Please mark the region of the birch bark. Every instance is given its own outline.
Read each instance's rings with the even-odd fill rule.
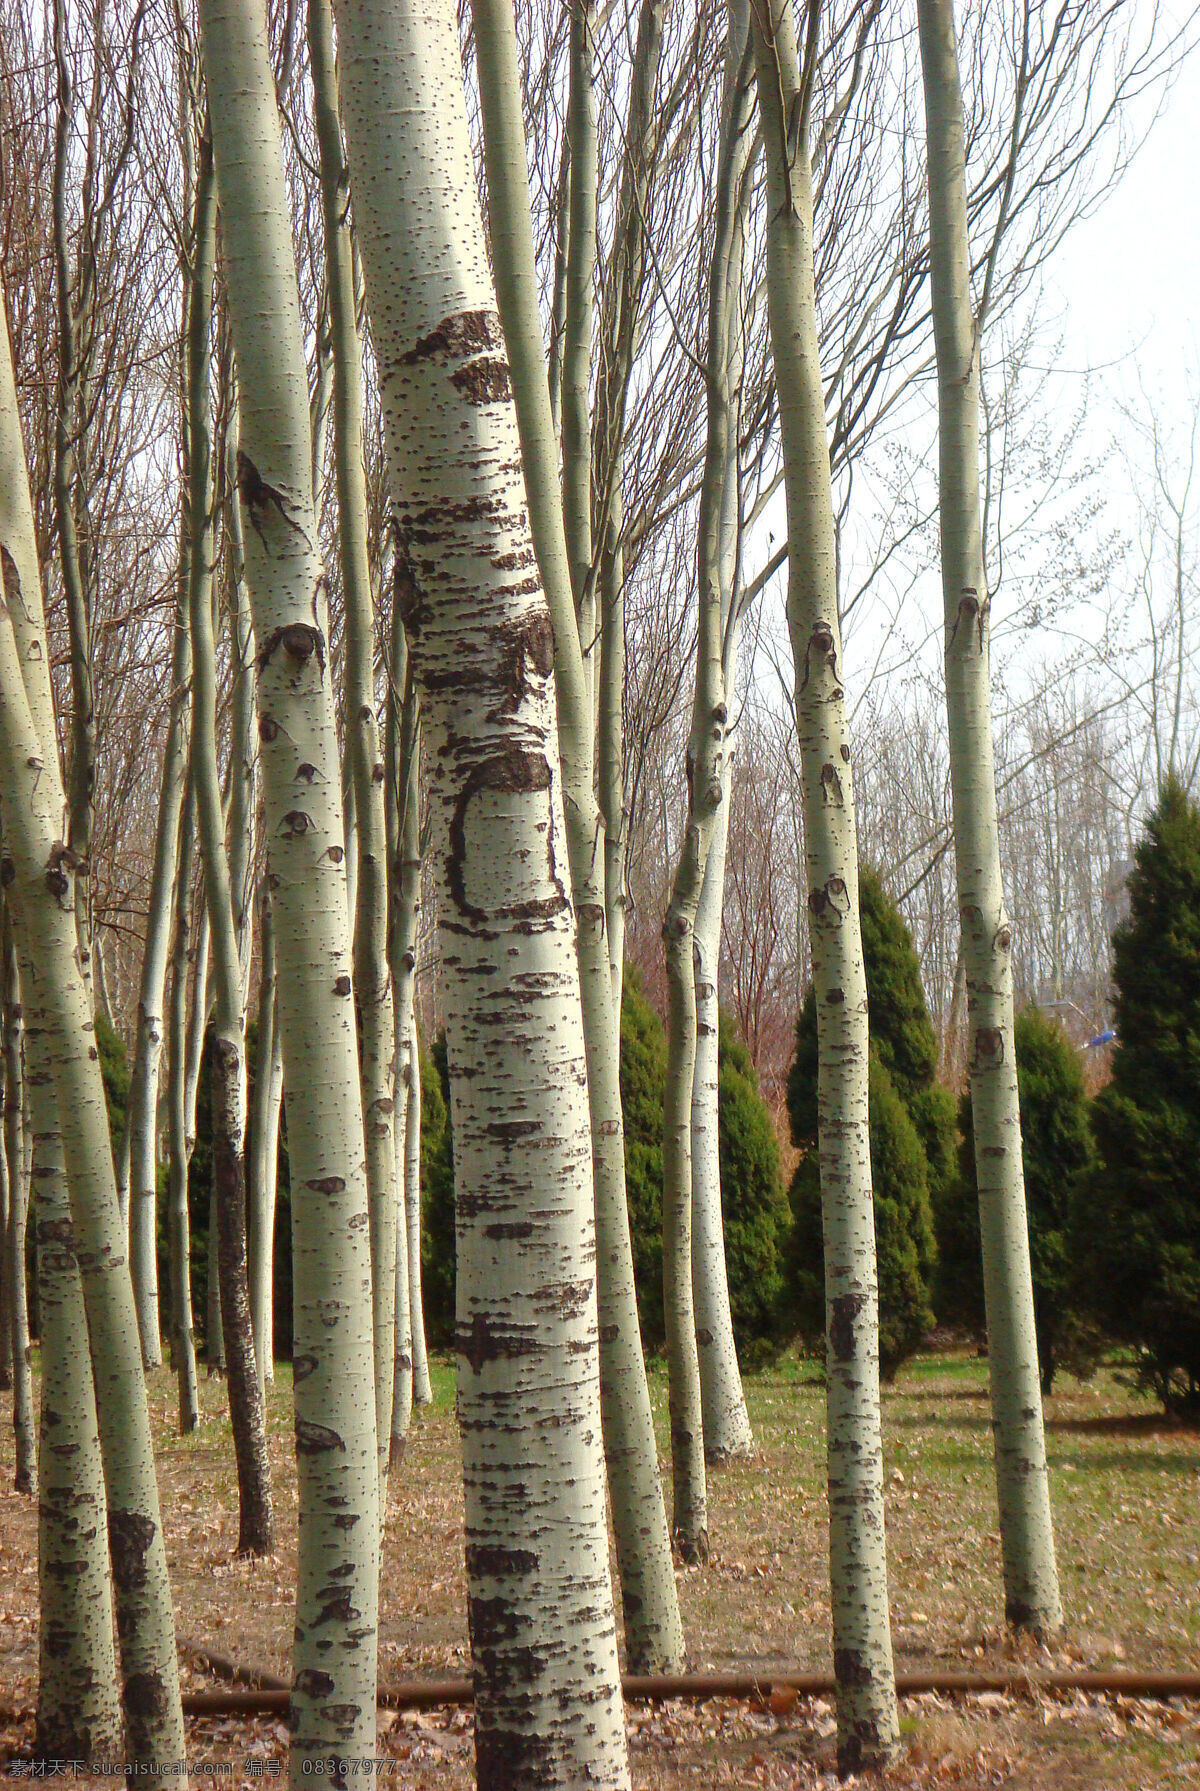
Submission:
[[[705,367],[706,438],[697,545],[698,623],[696,673],[687,757],[688,813],[663,931],[669,988],[667,1077],[664,1104],[663,1197],[664,1312],[669,1374],[676,1544],[685,1559],[705,1559],[708,1549],[703,1400],[693,1289],[694,1273],[692,1125],[697,1047],[697,950],[695,930],[712,842],[727,794],[728,698],[725,682],[724,517],[730,450],[736,451],[736,433],[731,424],[730,346],[731,270],[747,145],[750,89],[740,70],[747,28],[731,10],[730,37],[736,48],[727,68],[717,180],[714,238],[708,282],[708,336]]]
[[[562,506],[566,543],[590,713],[593,705],[598,659],[592,529],[591,376],[597,221],[598,141],[594,87],[595,0],[569,0],[569,91],[566,127],[569,149],[569,196],[562,371]]]
[[[515,30],[508,0],[476,0],[473,6],[489,191],[489,217],[498,301],[513,385],[532,535],[554,632],[558,726],[572,887],[575,904],[592,1141],[605,1454],[622,1590],[627,1658],[634,1671],[677,1671],[682,1661],[683,1638],[657,1463],[657,1450],[641,1345],[626,1201],[619,1075],[618,997],[614,1000],[604,884],[603,822],[592,786],[592,714],[572,590],[556,449],[538,307]]]
[[[890,1636],[885,1546],[878,1364],[878,1303],[868,1126],[868,1019],[858,906],[858,877],[850,748],[842,682],[833,513],[814,295],[811,180],[804,98],[792,10],[785,0],[753,0],[752,21],[768,182],[767,298],[781,430],[789,538],[788,618],[794,660],[807,866],[809,924],[818,1020],[818,1092],[826,1298],[830,1570],[840,1769],[847,1772],[889,1763],[898,1747],[898,1721]]]
[[[636,356],[648,254],[648,221],[655,154],[660,141],[655,106],[662,52],[666,0],[640,0],[615,223],[605,283],[606,295],[596,422],[599,544],[598,679],[595,752],[598,800],[604,823],[604,901],[615,1014],[619,1032],[625,939],[627,830],[624,800],[624,692],[625,682],[624,499],[626,410]]]
[[[192,1300],[189,1203],[189,1167],[193,1141],[189,1134],[187,1110],[187,993],[195,798],[191,780],[185,769],[186,794],[181,808],[175,893],[170,995],[168,1008],[167,1107],[168,1160],[168,1229],[171,1288],[171,1333],[174,1369],[177,1378],[179,1429],[184,1436],[197,1430],[200,1418]],[[202,987],[197,998],[203,1001]]]
[[[67,788],[69,807],[66,842],[76,861],[77,917],[86,983],[91,980],[90,867],[96,752],[96,730],[91,630],[91,591],[75,512],[80,448],[87,435],[79,413],[86,371],[79,354],[80,340],[71,265],[66,186],[69,172],[71,124],[74,103],[65,0],[53,0],[52,10],[57,99],[52,193],[55,287],[58,329],[53,478],[54,505],[68,629],[72,693]],[[143,1288],[138,1312],[151,1326],[142,1339],[147,1366],[161,1366],[156,1287],[153,1310]],[[85,258],[79,311],[87,316],[93,266]],[[143,1254],[134,1262],[134,1274],[156,1276],[156,1265]]]
[[[1013,1028],[1012,937],[1002,885],[990,703],[989,602],[983,558],[979,490],[979,347],[982,319],[975,319],[971,294],[963,114],[952,0],[919,0],[918,12],[927,122],[932,297],[939,398],[939,495],[945,626],[945,667],[954,840],[967,1001],[968,1058],[979,1200],[997,1485],[1008,1622],[1038,1634],[1053,1635],[1062,1620],[1049,1494],[1027,1225]]]
[[[188,339],[189,513],[189,618],[192,654],[190,777],[194,786],[210,932],[215,999],[212,1028],[211,1067],[213,1149],[212,1168],[224,1355],[239,1491],[239,1554],[273,1554],[274,1536],[263,1405],[253,1346],[246,1269],[245,1131],[246,1083],[242,972],[220,785],[216,733],[217,702],[212,569],[214,562],[210,347],[216,215],[213,204],[202,218],[194,255],[197,274],[191,297]],[[199,148],[200,179],[211,186],[212,144],[206,139]],[[232,775],[237,783],[243,750],[234,730]]]
[[[418,1352],[425,1358],[420,1251],[420,1138],[413,1139],[408,1130],[409,1084],[420,1063],[415,1061],[415,981],[421,886],[419,791],[419,701],[408,656],[400,607],[393,599],[391,658],[387,714],[387,830],[390,871],[387,946],[393,991],[395,1129],[394,1134],[397,1194],[394,1366],[390,1453],[392,1466],[401,1463],[416,1390],[415,1359]],[[417,1157],[415,1249],[409,1207],[408,1159],[413,1151]]]
[[[67,1169],[72,1222],[83,1286],[103,1460],[111,1573],[123,1670],[127,1759],[186,1781],[184,1739],[173,1617],[133,1296],[108,1134],[106,1106],[73,910],[70,856],[60,837],[66,807],[58,768],[33,521],[12,380],[7,330],[1,330],[0,353],[0,759],[3,771],[6,858],[0,872],[13,913],[27,984],[26,999],[45,1031]]]
[[[353,974],[358,1020],[359,1058],[371,1240],[376,1411],[381,1509],[385,1513],[394,1376],[397,1197],[396,1182],[393,995],[387,956],[388,889],[384,783],[374,692],[374,608],[368,550],[366,477],[363,455],[361,349],[357,327],[349,211],[349,182],[343,150],[333,50],[333,24],[329,0],[308,0],[308,39],[318,139],[333,378],[334,458],[343,603],[343,710],[355,821],[353,936]]]
[[[563,817],[553,695],[554,641],[527,520],[516,414],[479,220],[454,10],[448,0],[349,1],[338,8],[342,108],[383,398],[397,530],[398,592],[431,742],[431,796],[441,829],[443,978],[455,1137],[458,1322],[470,1629],[475,1667],[477,1774],[481,1788],[629,1784],[607,1556],[600,1429],[589,1118],[571,903],[564,879]]]
[[[120,1759],[121,1723],[114,1645],[104,1484],[86,1321],[53,1088],[35,1016],[31,1015],[28,1036],[30,1103],[35,1135],[33,1173],[35,1234],[37,1242],[42,1389],[39,1441],[39,1670],[36,1747],[43,1759]]]
[[[249,0],[201,0],[199,12],[213,130],[230,317],[237,364],[241,433],[238,479],[258,662],[257,698],[266,835],[276,924],[277,1010],[283,1045],[293,1215],[294,1365],[299,1492],[298,1583],[290,1726],[292,1783],[302,1786],[314,1770],[342,1777],[338,1762],[373,1760],[376,1750],[377,1603],[379,1542],[369,1227],[350,961],[339,769],[321,604],[323,581],[313,509],[306,375],[277,110],[263,12]]]
[[[3,956],[4,1098],[3,1127],[9,1198],[7,1226],[4,1242],[11,1290],[10,1316],[13,1366],[14,1491],[32,1497],[36,1488],[36,1446],[26,1269],[26,1238],[29,1208],[29,1183],[26,1173],[23,1105],[24,1097],[24,1018],[21,999],[21,984],[9,918],[6,911],[2,942]]]
[[[701,1390],[705,1457],[708,1465],[722,1465],[753,1450],[754,1438],[747,1411],[734,1340],[726,1267],[719,1143],[719,1021],[718,974],[729,805],[728,773],[707,860],[694,933],[697,1038],[690,1118],[693,1216],[692,1279]]]
[[[260,966],[257,1053],[250,1135],[250,1301],[256,1360],[260,1389],[273,1382],[274,1311],[273,1307],[274,1235],[277,1183],[278,1114],[282,1085],[282,1054],[275,1013],[276,965],[273,910],[265,881],[260,896]]]
[[[134,1277],[141,1335],[153,1338],[158,1318],[143,1309],[152,1297],[157,1305],[157,1270],[152,1274],[146,1256],[157,1253],[158,1085],[164,1030],[163,1006],[171,938],[180,820],[187,777],[191,663],[188,599],[191,563],[186,516],[181,534],[167,734],[162,767],[147,922],[141,970],[134,1051],[127,1111],[131,1253],[138,1266]],[[201,153],[197,166],[184,320],[185,345],[195,289],[206,280],[211,287],[215,205],[211,158]],[[184,394],[184,435],[188,426]]]
[[[406,1260],[417,1265],[417,1272],[410,1275],[408,1288],[412,1399],[416,1405],[432,1404],[433,1395],[423,1311],[423,1289],[419,1270],[421,1250],[421,1140],[422,1096],[419,1039],[415,1019],[411,1019],[405,1049],[405,1068],[404,1208],[406,1228]]]
[[[707,854],[693,934],[696,1028],[690,1119],[692,1238],[691,1267],[706,1463],[717,1466],[752,1450],[754,1441],[745,1402],[733,1332],[725,1254],[719,1139],[719,971],[733,750],[721,765],[722,793]],[[749,125],[753,71],[747,51],[749,32],[748,8],[737,0],[726,58],[726,82],[731,138],[728,165],[722,167],[718,188],[720,265],[714,265],[713,278],[723,283],[723,299],[710,312],[711,339],[708,348],[717,397],[710,420],[713,436],[702,532],[706,590],[719,592],[725,706],[734,707],[739,632],[741,520],[739,462],[743,365],[744,223],[753,141]]]

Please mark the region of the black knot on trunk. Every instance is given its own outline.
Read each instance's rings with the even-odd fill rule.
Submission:
[[[866,1297],[860,1293],[851,1292],[837,1297],[832,1301],[829,1321],[828,1340],[830,1351],[836,1362],[843,1363],[852,1359],[855,1352],[855,1335],[856,1321],[866,1305]]]
[[[334,1450],[345,1450],[344,1440],[337,1432],[328,1427],[297,1417],[295,1421],[295,1452],[300,1455],[315,1455]]]
[[[4,609],[20,599],[20,580],[15,561],[7,546],[0,542],[0,571],[2,571],[2,592]]]
[[[815,918],[839,922],[849,911],[848,891],[844,880],[838,876],[831,876],[825,885],[811,891],[808,900],[809,909]]]
[[[286,625],[280,632],[279,643],[289,655],[300,661],[306,660],[315,652],[320,650],[322,643],[320,632],[315,626],[302,623]]]
[[[110,1553],[114,1577],[118,1585],[131,1589],[145,1588],[148,1579],[147,1556],[158,1529],[153,1521],[143,1513],[109,1509],[107,1523]]]

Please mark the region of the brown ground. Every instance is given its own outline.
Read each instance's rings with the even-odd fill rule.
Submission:
[[[1172,1427],[1103,1374],[1090,1388],[1068,1381],[1047,1407],[1057,1527],[1070,1639],[1043,1663],[1200,1668],[1200,1435]],[[692,1666],[821,1669],[829,1663],[819,1390],[789,1365],[747,1384],[761,1454],[712,1478],[713,1556],[707,1567],[679,1575]],[[885,1421],[894,1630],[898,1666],[982,1666],[1004,1658],[984,1366],[961,1356],[919,1361],[886,1396]],[[1200,1706],[1080,1697],[1030,1701],[987,1694],[963,1703],[924,1697],[904,1704],[905,1762],[889,1783],[1017,1786],[1032,1791],[1135,1791],[1200,1785]],[[152,1377],[162,1490],[180,1634],[247,1665],[287,1673],[296,1515],[286,1367],[271,1400],[270,1418],[281,1549],[272,1563],[235,1561],[236,1489],[221,1382],[203,1384],[204,1424],[186,1442],[173,1435],[174,1386],[165,1372]],[[416,1428],[391,1494],[381,1633],[381,1679],[463,1672],[466,1666],[457,1456],[449,1365],[438,1365],[436,1408]],[[724,1786],[805,1787],[831,1783],[833,1711],[824,1701],[776,1699],[774,1711],[724,1703],[629,1710],[634,1784],[642,1791]],[[11,1489],[12,1447],[5,1394],[0,1464],[0,1703],[30,1703],[36,1664],[36,1511]],[[401,1716],[379,1739],[392,1785],[454,1791],[472,1784],[469,1712]],[[193,1722],[192,1759],[235,1764],[223,1786],[269,1783],[285,1739],[279,1723]],[[0,1729],[0,1771],[12,1772],[30,1729]],[[188,1687],[214,1683],[188,1664]],[[655,1377],[656,1404],[665,1406],[665,1386]]]

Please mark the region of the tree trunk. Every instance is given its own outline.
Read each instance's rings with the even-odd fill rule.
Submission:
[[[397,1206],[395,1124],[393,995],[387,956],[388,894],[383,768],[375,707],[374,666],[374,608],[368,552],[366,476],[363,457],[361,348],[357,328],[352,247],[347,202],[348,177],[343,150],[334,61],[332,16],[329,0],[308,0],[308,37],[319,154],[333,377],[334,460],[338,501],[338,538],[344,614],[343,710],[354,810],[353,974],[357,1007],[361,1098],[364,1123],[372,1269],[375,1380],[381,1511],[385,1513],[393,1399]]]
[[[394,1129],[394,1139],[397,1147],[396,1176],[397,1193],[393,1400],[390,1420],[389,1465],[394,1469],[400,1467],[404,1456],[413,1403],[413,1343],[410,1304],[409,1259],[406,1206],[405,1152],[407,1144],[407,1113],[401,1114],[401,1106],[407,1109],[407,1069],[399,1069],[396,1078],[397,1125]],[[418,1151],[418,1186],[420,1171],[420,1160]]]
[[[220,195],[223,250],[240,398],[239,496],[245,525],[246,571],[258,648],[257,696],[265,825],[276,927],[277,1011],[283,1046],[293,1227],[295,1420],[299,1487],[298,1579],[290,1725],[292,1782],[298,1787],[338,1761],[363,1762],[376,1756],[377,1614],[379,1529],[367,1191],[351,978],[339,767],[323,620],[307,407],[307,385],[280,132],[263,12],[248,0],[202,0],[199,10]],[[336,1588],[329,1581],[329,1562],[339,1564]]]
[[[604,828],[592,785],[592,716],[571,584],[545,361],[539,318],[513,13],[504,0],[475,0],[474,15],[489,188],[489,218],[499,301],[515,399],[532,533],[554,630],[558,726],[579,959],[592,1139],[604,1445],[623,1599],[627,1656],[632,1671],[674,1671],[682,1663],[683,1639],[657,1462],[657,1449],[640,1338],[624,1179],[624,1148],[619,1081],[619,995],[614,1002],[602,860],[596,849]]]
[[[6,1245],[0,1252],[0,1390],[8,1391],[12,1390],[12,1278],[8,1251]],[[7,1240],[10,1208],[10,1194],[6,1152],[0,1147],[0,1240]]]
[[[939,396],[939,497],[945,625],[945,667],[955,851],[968,1015],[968,1058],[978,1183],[996,1471],[1008,1622],[1042,1635],[1054,1634],[1062,1620],[1049,1497],[1025,1199],[1013,1026],[1011,932],[1002,886],[990,704],[989,619],[979,500],[979,345],[983,319],[972,314],[963,116],[951,0],[919,0],[918,11],[927,121],[932,293]]]
[[[600,1426],[591,1155],[573,915],[567,890],[553,686],[554,641],[526,516],[519,437],[478,210],[454,9],[449,3],[368,5],[352,0],[338,8],[342,101],[374,338],[380,362],[397,535],[398,591],[430,740],[431,795],[441,826],[443,980],[455,1139],[458,1325],[470,1629],[476,1677],[476,1759],[480,1789],[629,1785],[608,1565]]]
[[[725,685],[725,594],[723,586],[724,515],[730,450],[736,453],[736,430],[731,426],[730,342],[733,289],[730,276],[748,137],[749,85],[740,76],[741,53],[727,65],[715,207],[714,241],[708,280],[708,334],[705,369],[706,439],[697,544],[698,627],[696,673],[687,756],[687,817],[663,931],[669,990],[663,1162],[663,1276],[674,1480],[675,1543],[686,1561],[706,1558],[708,1550],[703,1404],[693,1289],[693,1230],[692,1117],[697,1047],[697,972],[695,930],[710,849],[727,796],[728,700]],[[731,13],[730,43],[745,43],[745,25]]]
[[[831,1600],[840,1770],[852,1772],[890,1762],[898,1748],[898,1722],[888,1611],[878,1370],[878,1301],[868,1124],[868,1016],[858,908],[858,868],[846,709],[842,685],[834,526],[813,283],[811,178],[804,99],[791,9],[772,0],[753,0],[753,33],[768,180],[767,297],[781,433],[789,536],[788,616],[796,679],[795,705],[801,758],[810,934],[818,1023],[818,1093],[826,1299]]]
[[[38,1060],[44,1049],[31,1013],[28,1040],[30,1101],[35,1137],[33,1177],[38,1269],[42,1391],[39,1443],[39,1676],[35,1748],[46,1759],[118,1760],[121,1756],[121,1720],[116,1668],[104,1484],[86,1321],[53,1088],[48,1068]]]
[[[79,400],[87,369],[81,362],[70,251],[70,222],[66,186],[70,167],[73,105],[65,0],[53,0],[53,34],[57,96],[52,192],[55,286],[58,329],[53,469],[53,495],[68,631],[71,679],[70,748],[68,761],[66,843],[76,863],[76,916],[85,985],[91,984],[90,862],[96,759],[96,727],[92,657],[91,596],[76,517],[76,487],[80,449],[88,433]],[[162,1365],[155,1306],[142,1302],[154,1328],[142,1338],[146,1367]],[[81,236],[91,246],[90,218]],[[85,212],[94,195],[85,192],[82,197]]]
[[[178,1384],[179,1433],[187,1436],[199,1427],[199,1401],[191,1285],[189,1170],[192,1142],[188,1132],[186,1091],[188,958],[195,795],[189,776],[181,816],[175,896],[170,1000],[168,1010],[167,1126],[168,1130],[168,1220],[173,1364]]]
[[[421,889],[419,701],[409,661],[400,606],[393,601],[391,669],[387,726],[389,901],[387,946],[393,986],[395,1129],[397,1188],[396,1298],[390,1455],[397,1466],[402,1456],[415,1397],[430,1397],[421,1282],[419,1090],[416,1136],[409,1131],[410,1080],[420,1073],[415,1018],[415,980]],[[409,1164],[415,1156],[415,1245],[411,1237]],[[418,1390],[416,1364],[419,1352],[424,1375]]]
[[[34,1411],[26,1270],[26,1235],[29,1206],[29,1183],[26,1175],[24,1125],[24,1021],[16,954],[6,913],[2,939],[4,1054],[3,1146],[6,1160],[9,1203],[5,1246],[11,1295],[10,1321],[13,1370],[13,1420],[15,1457],[14,1490],[31,1497],[35,1492],[37,1451]]]
[[[141,1334],[152,1337],[155,1320],[146,1308],[152,1299],[157,1310],[157,1114],[159,1075],[164,1033],[163,1008],[173,909],[173,888],[177,871],[179,829],[187,762],[187,733],[190,692],[190,639],[186,624],[187,555],[182,556],[172,658],[170,712],[161,781],[146,934],[140,982],[136,1033],[127,1109],[130,1251]]]
[[[220,1264],[220,1230],[218,1189],[215,1178],[210,1187],[207,1220],[206,1264],[205,1347],[205,1360],[209,1379],[224,1375],[226,1367],[225,1342]]]
[[[246,1080],[242,975],[220,784],[216,732],[217,699],[212,570],[214,559],[210,349],[216,206],[209,206],[195,248],[196,277],[189,314],[188,362],[189,478],[188,504],[190,547],[189,615],[192,649],[192,718],[189,774],[194,784],[211,944],[215,999],[211,1044],[212,1166],[223,1345],[239,1492],[239,1554],[270,1555],[275,1549],[263,1405],[251,1332],[246,1260],[245,1120]],[[206,139],[199,145],[200,182],[211,184],[212,143]],[[241,749],[234,740],[235,761]]]
[[[754,1439],[746,1407],[733,1333],[726,1266],[719,1145],[719,1010],[718,987],[722,902],[728,825],[729,779],[727,770],[725,791],[712,837],[694,930],[697,1036],[691,1108],[692,1206],[693,1213],[692,1280],[701,1387],[705,1459],[709,1466],[720,1466],[753,1450]]]
[[[0,619],[0,761],[3,765],[5,848],[3,871],[27,982],[26,999],[46,1031],[69,1183],[72,1222],[79,1253],[103,1455],[112,1574],[125,1685],[126,1750],[129,1760],[183,1777],[184,1739],[172,1610],[135,1311],[113,1169],[104,1093],[87,990],[81,970],[69,862],[59,835],[65,803],[58,771],[33,527],[5,336],[0,366],[0,553],[5,603]]]
[[[191,666],[188,594],[192,569],[187,515],[183,519],[172,652],[168,726],[162,767],[146,935],[143,951],[134,1052],[127,1107],[128,1195],[130,1206],[130,1253],[141,1336],[153,1339],[158,1329],[157,1248],[157,1115],[159,1070],[163,1041],[163,1004],[173,916],[181,815],[187,778]],[[190,265],[184,305],[185,346],[196,290],[206,278],[211,285],[215,198],[211,158],[198,163],[190,247]],[[188,426],[185,370],[184,419],[185,443]]]
[[[423,1295],[421,1273],[421,1133],[422,1099],[419,1038],[415,1018],[411,1021],[407,1044],[405,1081],[406,1111],[404,1165],[404,1196],[406,1223],[406,1251],[408,1263],[417,1267],[409,1276],[409,1324],[411,1343],[412,1399],[416,1405],[429,1405],[433,1398],[423,1311]]]
[[[595,0],[569,0],[569,89],[566,130],[569,146],[569,193],[562,373],[562,508],[566,545],[590,715],[594,699],[598,659],[592,532],[591,392],[593,287],[595,274],[597,226],[598,144],[594,83]]]
[[[282,1080],[282,1053],[275,1012],[276,977],[274,921],[269,892],[264,881],[260,901],[260,968],[257,1053],[250,1135],[251,1147],[250,1194],[250,1300],[257,1369],[261,1389],[273,1383],[274,1319],[273,1295],[278,1129]]]
[[[244,576],[245,553],[240,510],[232,495],[236,490],[236,439],[237,421],[236,382],[229,378],[233,392],[226,423],[225,461],[231,500],[225,509],[230,538],[228,590],[228,630],[231,681],[229,757],[225,833],[228,845],[230,887],[236,947],[241,969],[242,1009],[247,1007],[252,961],[253,935],[253,876],[255,860],[257,747],[255,721],[255,645],[252,620]]]
[[[696,988],[696,1048],[691,1097],[692,1252],[691,1269],[700,1376],[705,1460],[717,1466],[754,1448],[732,1329],[725,1250],[719,1141],[719,974],[733,751],[728,752],[722,767],[722,793],[708,850],[693,936],[693,966]],[[716,561],[709,573],[719,588],[725,704],[733,708],[740,629],[741,483],[739,455],[744,354],[744,209],[748,198],[752,140],[745,123],[753,77],[747,53],[748,8],[739,3],[726,54],[727,100],[736,134],[719,194],[721,262],[712,272],[723,288],[721,301],[712,307],[710,356],[723,358],[712,369],[719,391],[713,410],[712,487],[705,501],[715,509],[715,526],[708,524],[705,552]]]

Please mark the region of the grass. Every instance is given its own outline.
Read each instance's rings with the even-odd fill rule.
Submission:
[[[1173,1426],[1104,1371],[1087,1387],[1066,1379],[1047,1405],[1047,1434],[1068,1632],[1048,1663],[1177,1668],[1200,1666],[1200,1434]],[[712,1557],[706,1568],[681,1570],[678,1580],[692,1665],[826,1668],[829,1658],[822,1394],[809,1366],[788,1362],[746,1384],[759,1454],[711,1477]],[[984,1362],[966,1354],[920,1358],[884,1393],[885,1471],[896,1663],[900,1666],[985,1666],[1006,1654]],[[201,1431],[186,1440],[173,1435],[174,1385],[165,1371],[150,1378],[179,1633],[244,1662],[286,1673],[292,1621],[295,1493],[291,1453],[290,1370],[280,1363],[268,1409],[281,1545],[276,1563],[236,1562],[236,1484],[222,1382],[203,1382]],[[896,1783],[947,1782],[1124,1791],[1200,1785],[1200,1711],[1095,1699],[979,1702],[943,1708],[929,1699],[905,1706],[906,1765]],[[402,1472],[393,1477],[383,1579],[381,1678],[463,1671],[467,1665],[453,1365],[434,1360],[435,1405],[415,1424]],[[806,1702],[778,1716],[727,1705],[631,1712],[635,1785],[645,1788],[735,1784],[797,1787],[819,1782],[829,1763],[833,1717],[827,1706]],[[0,1688],[20,1698],[31,1694],[36,1666],[36,1511],[11,1491],[12,1434],[6,1422],[0,1446]],[[401,1721],[387,1738],[401,1783],[451,1790],[470,1784],[469,1731],[463,1716]],[[656,1366],[651,1382],[666,1470],[666,1380]],[[224,1744],[206,1731],[196,1749]]]

